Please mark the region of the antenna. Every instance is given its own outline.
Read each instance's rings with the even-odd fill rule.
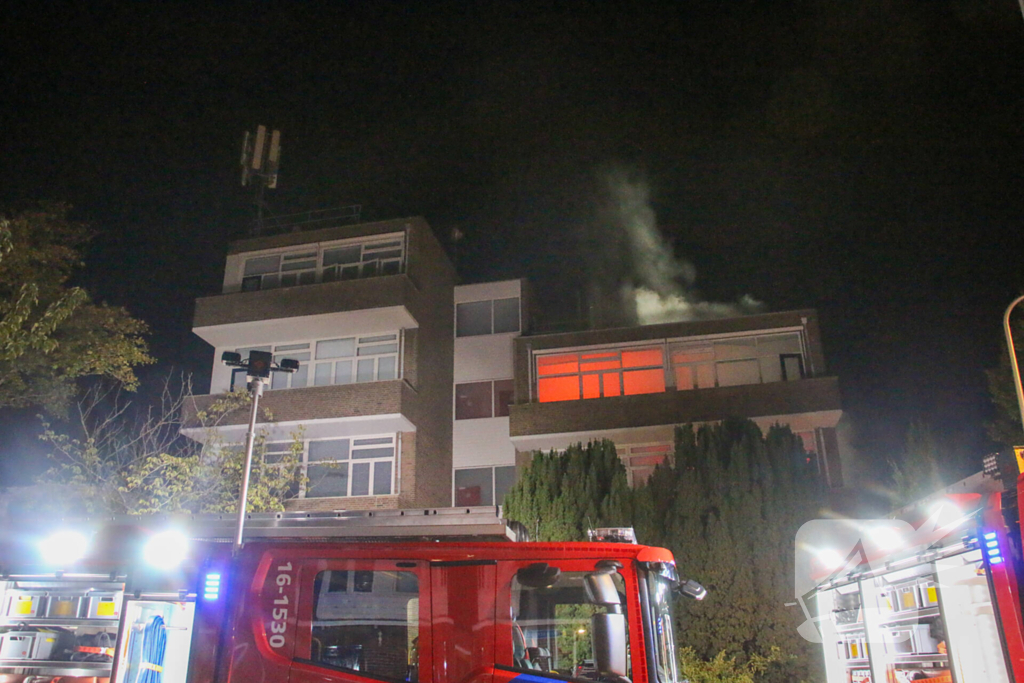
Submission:
[[[240,162],[242,169],[241,182],[242,186],[255,185],[254,203],[256,210],[256,221],[254,233],[258,235],[262,232],[265,205],[264,195],[265,189],[273,189],[277,187],[279,161],[280,157],[280,130],[273,129],[268,137],[268,127],[259,124],[254,135],[246,131],[243,138]]]

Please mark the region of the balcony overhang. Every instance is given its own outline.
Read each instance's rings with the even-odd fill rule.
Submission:
[[[777,422],[791,425],[795,431],[821,427],[834,427],[841,416],[841,405],[836,377],[824,377],[797,381],[649,394],[545,403],[517,404],[510,406],[510,435],[518,450],[553,447],[551,439],[569,438],[569,442],[586,440],[591,435],[607,435],[625,430],[634,435],[645,429],[661,435],[665,426],[715,421],[731,417],[744,417],[752,419],[764,428]]]
[[[399,329],[415,328],[419,325],[405,306],[392,306],[384,308],[365,310],[343,311],[304,316],[248,321],[192,328],[194,333],[216,348],[236,345],[243,343],[248,346],[278,343],[283,340],[296,338],[296,332],[301,329],[300,338],[321,339],[344,335],[349,331],[363,335],[392,332]]]
[[[385,414],[379,415],[263,423],[257,423],[257,430],[265,434],[267,441],[288,441],[300,435],[302,439],[337,438],[396,433],[417,431],[416,426],[403,414]],[[247,432],[247,424],[234,424],[205,428],[186,428],[181,430],[182,434],[196,441],[203,443],[215,438],[225,443],[244,443]]]
[[[346,329],[370,332],[417,327],[417,289],[405,273],[394,275],[247,292],[228,293],[197,299],[193,324],[195,333],[215,346],[235,344],[239,331],[256,335],[262,340],[281,340],[280,331],[293,330],[297,319],[302,319],[304,336],[307,323],[317,325],[330,336]],[[255,338],[246,340],[247,345],[259,343]]]

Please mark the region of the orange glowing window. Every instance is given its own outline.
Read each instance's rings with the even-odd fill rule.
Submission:
[[[665,392],[665,378],[663,370],[659,368],[657,369],[628,371],[623,373],[623,387],[625,395],[630,395]]]
[[[608,397],[617,396],[621,395],[620,376],[618,373],[605,373],[602,375],[603,387],[603,396]]]
[[[542,356],[537,358],[537,371],[538,375],[543,376],[575,373],[579,371],[577,354],[562,354],[560,355]]]
[[[579,376],[577,375],[563,377],[543,378],[538,379],[538,398],[540,402],[549,402],[571,400],[578,400],[580,397]]]
[[[617,359],[619,355],[617,351],[611,351],[609,352],[598,352],[582,354],[582,360],[584,361],[606,359]]]
[[[656,444],[658,445],[640,446],[631,447],[630,452],[633,454],[656,453],[665,453],[670,452],[673,448],[671,444]]]
[[[600,397],[600,377],[596,374],[587,374],[582,376],[582,390],[584,399],[596,398]]]
[[[631,350],[622,352],[622,364],[624,368],[637,367],[662,366],[663,358],[661,349],[657,348],[652,349]]]
[[[694,388],[694,375],[692,369],[687,366],[678,366],[674,368],[675,381],[677,390],[690,390]]]

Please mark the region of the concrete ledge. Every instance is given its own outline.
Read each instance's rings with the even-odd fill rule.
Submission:
[[[517,404],[510,406],[510,433],[511,437],[559,433],[592,431],[711,421],[737,416],[753,418],[769,416],[841,410],[838,380],[833,376],[796,381],[727,387],[559,402]]]

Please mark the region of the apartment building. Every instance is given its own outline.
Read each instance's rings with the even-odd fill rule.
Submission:
[[[294,374],[275,373],[261,403],[274,419],[259,427],[268,433],[267,458],[272,462],[290,449],[294,434],[301,431],[302,466],[308,480],[288,508],[318,510],[500,504],[531,450],[559,449],[594,438],[614,439],[633,483],[640,483],[671,450],[674,425],[740,416],[753,419],[764,428],[782,422],[799,434],[833,487],[842,486],[835,427],[841,414],[837,380],[826,373],[815,311],[795,311],[708,321],[544,334],[530,330],[528,284],[522,280],[456,285],[456,271],[422,217],[298,230],[236,241],[229,246],[221,293],[197,299],[193,330],[215,348],[210,395],[196,398],[200,410],[224,393],[244,389],[244,372],[219,363],[222,352],[261,350],[300,362]],[[248,414],[230,414],[216,430],[226,443],[243,442]],[[182,430],[193,439],[207,439],[210,432],[196,427]]]
[[[238,351],[245,358],[251,349],[273,352],[275,359],[290,358],[299,361],[299,370],[292,374],[275,373],[261,403],[274,420],[259,426],[268,432],[268,460],[281,455],[292,444],[292,436],[301,427],[302,465],[309,480],[289,506],[310,510],[440,506],[451,504],[454,289],[455,270],[422,217],[297,231],[236,241],[229,246],[221,293],[196,300],[193,331],[215,348],[210,395],[196,400],[201,410],[222,393],[245,388],[244,372],[219,363],[223,351]],[[248,416],[240,413],[230,415],[217,430],[226,442],[243,442]],[[184,429],[191,438],[204,439],[204,429]]]

